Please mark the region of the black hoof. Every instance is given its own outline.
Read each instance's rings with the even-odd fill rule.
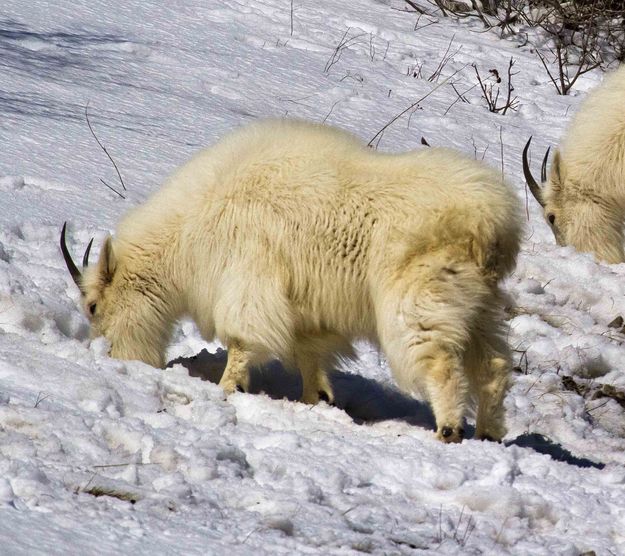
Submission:
[[[236,391],[243,393],[245,393],[245,391],[242,386],[238,385],[236,387]]]
[[[453,428],[449,426],[444,426],[441,430],[441,434],[444,439],[449,438],[453,436],[454,434],[454,428]],[[457,432],[457,436],[459,440],[465,439],[464,438],[464,436],[465,432],[463,428],[458,428],[456,432]]]
[[[501,440],[497,440],[489,435],[483,435],[481,438],[481,440],[486,441],[499,443],[503,442]]]
[[[328,395],[325,391],[320,391],[318,392],[319,400],[322,401],[323,401],[327,403],[330,403],[330,399]]]

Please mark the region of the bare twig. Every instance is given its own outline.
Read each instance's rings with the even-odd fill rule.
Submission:
[[[461,509],[461,510],[458,521],[454,530],[454,532],[453,536],[454,540],[458,541],[458,539],[457,535],[462,519],[464,514],[465,506],[463,505]]]
[[[488,21],[480,9],[476,1],[475,0],[471,0],[471,2],[472,6],[476,13],[478,18],[482,21],[486,29],[487,28],[491,28],[492,24]]]
[[[113,158],[110,154],[106,148],[98,138],[93,128],[89,119],[88,109],[89,105],[89,100],[85,106],[85,116],[88,127],[92,135],[100,147],[104,152],[111,162],[115,169],[117,173],[120,182],[122,186],[123,190],[127,190],[119,169]],[[119,195],[120,197],[125,198],[121,193],[106,183],[101,179],[102,182],[113,191]]]
[[[503,521],[497,535],[494,540],[493,544],[498,544],[500,541],[501,533],[502,535],[505,525],[506,525],[509,518],[507,516]]]
[[[439,544],[443,542],[442,525],[442,503],[439,507],[438,526],[439,524],[438,531],[438,538]]]
[[[503,183],[505,179],[504,166],[504,146],[502,134],[502,127],[500,124],[499,129],[500,148],[501,162],[501,177],[502,183]]]
[[[473,85],[462,93],[458,92],[455,86],[455,84],[451,83],[451,86],[455,93],[456,93],[457,97],[447,108],[443,115],[446,115],[451,109],[454,105],[460,101],[464,103],[469,103],[469,102],[464,95],[465,95],[479,85],[477,84]]]
[[[324,73],[328,73],[332,66],[336,64],[340,60],[343,51],[354,43],[358,39],[367,33],[362,33],[350,38],[347,38],[350,31],[351,31],[351,27],[348,27],[327,62],[324,68]]]
[[[322,122],[323,123],[325,124],[327,120],[330,116],[332,113],[334,109],[342,100],[343,99],[338,99],[340,100],[335,101],[331,107],[329,111],[323,119]]]
[[[127,198],[121,193],[117,190],[111,186],[101,178],[98,179],[108,188],[119,196],[123,199]]]
[[[357,74],[353,75],[352,76],[351,71],[348,70],[346,74],[340,79],[338,80],[341,82],[349,78],[354,80],[361,84],[364,82],[364,78],[361,75]]]
[[[594,407],[586,410],[587,413],[589,414],[598,409],[608,404],[611,400],[611,398],[608,398],[607,400],[601,403],[600,403]]]
[[[512,74],[512,68],[514,64],[514,59],[511,57],[509,62],[508,69],[507,97],[502,114],[505,115],[508,109],[516,110],[517,102],[517,97],[511,98],[512,92],[514,91],[514,87],[512,85],[512,76],[517,74]]]
[[[486,101],[489,111],[495,113],[500,113],[504,116],[509,108],[514,111],[518,108],[518,98],[511,95],[514,90],[512,83],[512,76],[517,74],[512,72],[512,68],[514,65],[514,58],[510,57],[508,68],[507,97],[503,104],[499,105],[500,88],[501,78],[497,69],[493,69],[489,70],[490,76],[483,80],[476,64],[472,64],[475,71],[478,82],[482,92],[482,96]]]
[[[376,147],[385,131],[394,123],[411,110],[418,106],[418,104],[427,98],[437,90],[443,86],[453,77],[465,67],[466,66],[457,70],[443,81],[439,83],[429,92],[396,115],[375,134],[369,142],[368,146],[372,147],[377,138]]]
[[[459,539],[459,544],[461,547],[465,547],[470,538],[472,533],[476,529],[476,524],[475,520],[473,516],[469,516],[466,527],[465,531],[461,539]]]
[[[474,149],[474,157],[477,161],[478,156],[477,151],[478,151],[477,146],[475,142],[474,136],[472,134],[471,139],[472,145]],[[490,145],[488,144],[487,144],[483,151],[481,156],[481,160],[484,160],[486,153],[488,150]]]
[[[423,12],[418,16],[413,29],[414,31],[418,31],[427,27],[434,24],[438,23],[438,20],[434,19],[433,19],[429,21],[425,24],[420,27],[419,26],[419,25],[421,18],[425,13],[426,12]]]
[[[428,79],[429,82],[437,81],[440,76],[442,71],[447,64],[462,48],[462,46],[458,47],[458,48],[453,54],[449,54],[450,49],[456,35],[453,35],[447,47],[447,48],[434,72],[432,73]]]
[[[548,67],[545,59],[542,53],[538,50],[536,50],[536,53],[540,60],[550,79],[558,92],[558,94],[563,94],[558,83],[554,78],[549,67]]]
[[[417,12],[421,14],[425,14],[426,12],[411,0],[404,0],[406,4],[407,4]]]
[[[422,74],[423,62],[420,63],[417,63],[416,62],[414,66],[408,66],[407,72],[406,76],[412,75],[412,77],[416,79],[420,79],[422,78]]]
[[[387,57],[389,49],[390,49],[390,41],[387,40],[387,44],[385,49],[384,54],[382,57],[382,61],[385,61]]]
[[[37,396],[36,403],[35,401],[34,408],[37,408],[41,402],[42,402],[50,397],[50,394],[44,394],[43,392],[39,392]]]
[[[150,462],[145,463],[143,462],[128,462],[124,463],[112,464],[94,465],[91,467],[99,469],[102,468],[109,468],[122,467],[134,465],[141,466],[154,465],[158,465],[158,464]]]

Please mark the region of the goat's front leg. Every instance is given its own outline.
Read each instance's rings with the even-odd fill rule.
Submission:
[[[244,349],[240,342],[236,341],[228,342],[227,348],[228,352],[227,364],[219,384],[227,395],[239,390],[247,392],[249,388],[249,366],[251,358],[249,352]]]

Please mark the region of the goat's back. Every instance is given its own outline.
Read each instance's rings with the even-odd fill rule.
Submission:
[[[268,274],[283,282],[293,300],[300,300],[304,310],[333,303],[337,305],[353,303],[368,309],[368,285],[403,259],[454,246],[460,257],[470,259],[499,278],[512,269],[518,249],[520,233],[518,199],[497,173],[481,163],[448,149],[428,149],[400,154],[383,154],[370,149],[354,136],[331,127],[290,120],[270,120],[250,125],[230,134],[214,146],[199,153],[172,176],[164,188],[126,219],[121,228],[128,235],[141,235],[141,229],[153,229],[155,220],[181,227],[186,254],[209,275],[220,274],[225,269]]]
[[[608,197],[615,193],[621,196],[625,194],[625,65],[613,72],[606,75],[602,83],[588,94],[575,115],[567,132],[561,148],[562,164],[565,173],[575,176],[582,190],[590,190],[603,196]]]

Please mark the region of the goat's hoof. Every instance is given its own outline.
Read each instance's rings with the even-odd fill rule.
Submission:
[[[475,437],[480,440],[485,441],[500,443],[503,441],[500,439],[487,434],[483,434]]]
[[[236,389],[236,385],[226,384],[224,384],[220,383],[219,385],[223,390],[225,395],[228,396],[233,393]]]
[[[460,427],[453,427],[446,425],[438,430],[438,435],[439,439],[446,443],[459,443],[463,441],[464,435],[464,430]]]
[[[233,381],[228,381],[224,382],[220,382],[219,385],[224,391],[225,395],[228,396],[236,392],[241,392],[245,393],[245,388],[241,385]]]
[[[319,400],[319,401],[323,401],[330,405],[334,404],[333,403],[333,399],[326,391],[322,390],[318,392]]]
[[[301,402],[306,404],[315,405],[321,401],[323,401],[330,405],[334,405],[334,398],[333,393],[328,391],[324,389],[314,390],[303,393],[300,399]]]
[[[508,430],[503,426],[498,426],[495,422],[492,427],[490,425],[486,431],[484,427],[478,426],[476,429],[474,438],[480,440],[489,441],[499,443],[501,443],[503,438]]]

